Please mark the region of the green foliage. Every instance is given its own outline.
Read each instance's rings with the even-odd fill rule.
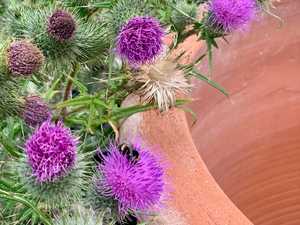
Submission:
[[[178,0],[175,6],[174,5],[174,9],[172,12],[171,18],[177,31],[180,32],[182,32],[185,28],[186,30],[186,26],[193,23],[196,19],[197,9],[197,5],[193,3],[189,3],[185,0]]]
[[[114,199],[110,199],[100,195],[96,190],[95,182],[99,179],[99,174],[95,172],[98,175],[94,175],[93,180],[89,188],[89,190],[85,199],[85,203],[87,206],[91,206],[96,213],[99,214],[106,212],[104,216],[103,217],[104,222],[105,220],[105,224],[113,224],[113,222],[118,220],[118,207],[117,203]]]
[[[47,59],[46,62],[51,68],[51,69],[64,66],[76,61],[83,62],[94,59],[106,53],[109,43],[107,36],[107,32],[103,25],[95,21],[90,21],[86,22],[73,13],[76,21],[76,30],[75,37],[69,41],[63,42],[59,42],[47,34],[47,25],[48,17],[55,11],[55,7],[46,7],[37,9],[33,11],[26,6],[19,9],[17,19],[14,12],[15,11],[10,11],[7,17],[6,24],[7,22],[8,32],[12,34],[16,38],[23,38],[33,40],[41,50],[42,49],[44,54]]]
[[[5,74],[0,74],[0,118],[4,118],[10,116],[14,116],[18,115],[21,111],[21,103],[19,99],[18,92],[18,87],[17,82],[16,82],[10,78]]]
[[[131,18],[135,17],[136,16],[150,16],[150,11],[149,6],[146,1],[142,0],[119,0],[113,6],[110,12],[107,16],[106,20],[109,27],[112,32],[113,30],[113,35],[116,36],[119,31],[124,24]]]

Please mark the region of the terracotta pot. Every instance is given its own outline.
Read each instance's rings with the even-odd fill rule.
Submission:
[[[198,114],[198,122],[190,128],[185,113],[180,110],[171,110],[168,114],[161,115],[154,111],[137,114],[124,121],[121,131],[121,141],[141,136],[144,144],[157,146],[154,150],[168,162],[167,177],[172,188],[169,199],[160,216],[153,224],[168,225],[252,225],[248,218],[255,224],[271,225],[288,224],[300,225],[300,209],[300,162],[300,120],[296,121],[300,113],[300,100],[298,88],[300,81],[300,30],[298,24],[300,16],[300,1],[287,0],[277,5],[278,13],[286,22],[280,29],[278,21],[271,17],[262,18],[250,28],[246,34],[236,33],[230,37],[230,45],[221,44],[220,50],[215,53],[213,79],[222,84],[230,93],[230,98],[226,98],[205,84],[196,82],[196,89],[193,95],[196,101],[189,106]],[[137,96],[130,96],[123,105],[132,105],[140,102]],[[190,40],[187,44],[194,54],[196,48]]]
[[[222,189],[239,209],[256,225],[300,225],[300,94],[300,1],[287,0],[277,4],[276,13],[285,21],[281,28],[277,19],[267,16],[261,19],[244,34],[235,34],[229,38],[230,44],[221,44],[220,50],[215,52],[213,72],[213,79],[222,84],[230,94],[230,98],[224,97],[202,83],[197,83],[197,87],[193,95],[196,100],[190,107],[198,114],[198,121],[191,129],[194,142],[210,172]]]
[[[189,129],[185,114],[182,110],[171,110],[169,113],[162,115],[155,111],[136,114],[125,120],[121,128],[121,142],[126,141],[130,141],[138,136],[142,138],[143,144],[147,145],[154,146],[153,150],[163,158],[167,165],[167,179],[171,190],[166,204],[161,211],[161,215],[156,221],[150,224],[161,225],[211,225],[215,224],[224,225],[248,225],[252,224],[248,220],[234,205],[227,197],[219,187],[207,169],[198,152],[194,145]],[[139,104],[139,98],[136,96],[131,96],[124,102],[124,106]]]

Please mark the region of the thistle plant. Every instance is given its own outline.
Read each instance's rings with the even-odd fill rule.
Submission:
[[[178,0],[176,4],[175,6],[174,4],[174,9],[172,12],[171,19],[174,25],[174,26],[178,32],[183,32],[186,28],[187,30],[187,26],[193,24],[193,18],[195,19],[197,15],[197,4],[195,3],[189,3],[185,0]]]
[[[169,108],[176,105],[176,95],[188,95],[188,94],[192,87],[188,80],[185,76],[184,72],[177,67],[175,62],[166,56],[165,58],[152,65],[146,65],[142,67],[139,75],[135,76],[133,81],[140,87],[137,91],[141,98],[144,103],[156,103],[160,111],[168,111]]]
[[[27,76],[31,75],[36,72],[38,72],[44,60],[44,57],[40,49],[33,44],[28,41],[24,40],[19,40],[21,41],[16,41],[11,43],[7,50],[7,58],[8,68],[12,75],[15,76]]]
[[[197,66],[206,56],[211,67],[213,49],[218,47],[218,43],[234,32],[246,32],[243,27],[248,26],[258,13],[265,8],[266,0],[163,0],[110,0],[106,1],[86,0],[29,1],[13,0],[2,0],[0,4],[0,77],[0,144],[0,224],[43,224],[48,225],[99,224],[108,225],[125,224],[125,219],[134,216],[139,223],[149,221],[141,221],[140,214],[159,213],[165,191],[164,169],[152,150],[142,147],[133,140],[132,150],[140,157],[132,160],[132,155],[122,152],[118,144],[119,130],[122,120],[136,113],[151,110],[164,112],[189,102],[186,98],[192,89],[191,78],[198,78],[227,96],[226,90],[208,76],[201,73]],[[180,63],[181,55],[175,58],[173,53],[182,42],[192,35],[196,35],[198,39],[207,45],[207,51],[188,65]],[[140,103],[129,107],[123,107],[122,102],[133,93],[140,96]],[[102,159],[97,161],[97,149],[108,149],[100,154]],[[171,44],[167,45],[165,40],[171,37]],[[206,9],[202,13],[197,8],[201,6]]]
[[[133,162],[120,152],[116,146],[112,144],[109,149],[108,155],[104,156],[104,162],[98,165],[98,170],[102,177],[96,184],[99,192],[106,196],[112,196],[118,201],[119,213],[122,215],[127,214],[129,210],[133,210],[140,211],[148,209],[152,206],[159,203],[164,190],[163,169],[160,165],[158,159],[148,151],[140,147],[136,142],[133,146],[134,149],[139,152],[139,158],[137,162]]]
[[[208,25],[212,27],[217,32],[230,32],[234,30],[239,29],[248,24],[250,20],[254,18],[256,11],[257,5],[255,0],[243,0],[238,1],[230,0],[212,0],[209,4],[209,8]]]
[[[72,15],[66,11],[62,10],[57,10],[49,17],[47,27],[47,31],[49,35],[58,41],[61,42],[67,41],[71,39],[74,35],[76,28],[76,23]]]
[[[32,175],[38,183],[49,182],[53,182],[68,174],[73,168],[77,157],[76,150],[77,141],[71,134],[70,130],[65,128],[61,122],[55,124],[45,121],[26,142],[26,154],[28,163],[30,166],[32,171]]]
[[[84,161],[84,155],[77,150],[77,139],[71,135],[71,131],[62,124],[62,122],[58,122],[57,124],[47,121],[42,124],[26,142],[25,147],[25,156],[20,162],[20,166],[16,166],[22,178],[22,180],[29,193],[35,198],[44,203],[47,208],[52,210],[53,209],[70,205],[79,200],[85,187],[85,168],[89,163]]]
[[[122,28],[117,38],[116,48],[119,55],[133,65],[139,65],[147,63],[152,63],[162,50],[163,41],[162,39],[164,32],[159,22],[155,19],[151,17],[134,17],[127,22]]]
[[[20,115],[24,122],[29,126],[35,127],[40,125],[51,117],[51,113],[48,104],[43,101],[39,96],[27,96],[24,98],[23,105],[21,115]]]

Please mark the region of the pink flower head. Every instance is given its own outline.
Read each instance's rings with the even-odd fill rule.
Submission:
[[[210,15],[209,20],[210,25],[217,30],[226,32],[230,32],[234,30],[238,29],[249,23],[255,15],[257,6],[255,0],[212,0],[209,4],[209,11]]]
[[[112,144],[109,149],[109,154],[103,155],[103,163],[98,165],[98,170],[101,175],[101,179],[98,180],[96,185],[99,192],[105,196],[113,198],[118,201],[119,211],[121,216],[127,215],[129,211],[142,211],[151,208],[160,203],[164,189],[165,182],[163,178],[164,174],[163,168],[161,166],[158,159],[149,151],[140,147],[136,142],[133,146],[134,150],[138,151],[139,155],[138,160],[134,162],[121,152],[116,145]]]
[[[57,124],[47,121],[42,124],[26,142],[26,154],[28,162],[32,170],[32,174],[36,179],[39,183],[46,182],[52,182],[68,174],[70,170],[74,167],[77,155],[76,148],[77,141],[72,135],[70,129],[64,127],[63,122],[58,122]]]
[[[164,31],[160,24],[158,20],[152,17],[142,17],[138,16],[131,19],[123,26],[117,38],[116,48],[118,53],[123,59],[127,60],[129,64],[134,65],[140,65],[149,62],[153,61],[159,54],[162,51]]]

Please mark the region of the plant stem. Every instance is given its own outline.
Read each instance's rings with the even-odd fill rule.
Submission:
[[[79,63],[74,63],[73,66],[72,70],[69,76],[66,86],[64,94],[63,101],[65,101],[69,99],[71,95],[72,91],[73,80],[78,72],[80,68],[80,67]],[[67,113],[67,110],[65,106],[61,111],[61,115],[62,119],[64,119]]]

